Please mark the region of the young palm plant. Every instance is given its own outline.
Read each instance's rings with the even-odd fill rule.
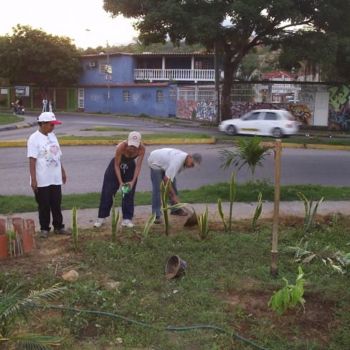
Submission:
[[[319,201],[318,201],[314,203],[313,201],[308,199],[302,192],[298,192],[297,194],[299,198],[303,201],[304,205],[305,212],[304,223],[304,233],[306,233],[310,231],[310,229],[314,226],[315,220],[315,219],[319,205],[323,202],[324,198],[323,196]]]
[[[78,249],[78,232],[77,215],[77,208],[74,206],[72,209],[72,234],[74,249],[76,252]]]
[[[260,191],[258,195],[258,200],[257,204],[252,221],[252,230],[255,231],[257,226],[257,222],[260,216],[261,216],[262,210],[262,194]]]
[[[206,206],[206,208],[205,212],[197,217],[198,225],[199,229],[200,237],[202,240],[207,238],[209,233],[209,227],[208,210],[208,206]]]
[[[147,220],[143,230],[143,237],[146,238],[148,237],[150,229],[154,223],[154,222],[156,218],[156,214],[155,213],[150,216],[149,217]]]
[[[230,204],[229,211],[228,225],[225,219],[223,210],[222,206],[222,202],[221,199],[218,199],[218,211],[222,221],[224,225],[224,229],[226,233],[227,231],[231,232],[232,226],[233,206],[234,201],[235,201],[237,189],[237,185],[235,179],[235,174],[234,171],[231,175],[230,185],[229,190],[229,200]]]
[[[119,211],[120,210],[116,211],[116,204],[115,206],[116,200],[116,195],[113,200],[112,215],[111,225],[112,231],[112,242],[116,242],[117,236],[116,238],[117,234],[118,224],[120,215]]]
[[[257,137],[246,139],[239,139],[237,149],[233,150],[224,150],[220,151],[220,158],[222,161],[221,167],[225,169],[232,165],[237,168],[238,171],[247,164],[250,170],[252,175],[252,179],[254,180],[255,170],[257,166],[262,166],[262,163],[269,151],[271,147],[261,146],[261,139]]]
[[[230,186],[229,191],[229,199],[230,203],[229,212],[229,232],[231,232],[232,228],[232,222],[233,208],[233,204],[235,200],[236,197],[237,187],[235,174],[234,171],[231,175]]]
[[[24,296],[22,289],[18,286],[8,291],[0,291],[0,349],[3,346],[10,349],[14,347],[25,349],[38,349],[42,350],[49,349],[53,346],[59,346],[63,338],[51,336],[45,336],[28,333],[21,333],[16,326],[20,318],[27,319],[30,313],[34,312],[34,307],[42,304],[47,301],[51,301],[63,295],[66,289],[66,288],[56,284],[49,288],[38,291],[31,291],[28,296]]]
[[[220,197],[218,200],[218,209],[219,215],[223,223],[224,227],[224,231],[227,232],[228,228],[228,226],[226,222],[222,206],[222,202]]]
[[[172,209],[177,209],[182,207],[186,205],[185,203],[178,203],[173,205],[169,205],[168,202],[170,188],[171,184],[171,180],[169,179],[168,179],[165,184],[162,180],[160,188],[161,192],[161,196],[162,208],[164,218],[165,230],[165,234],[168,235],[170,226],[169,221],[169,216],[168,211]]]

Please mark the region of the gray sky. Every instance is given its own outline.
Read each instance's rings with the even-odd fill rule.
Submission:
[[[25,25],[29,25],[33,28],[42,30],[49,34],[69,37],[74,40],[75,46],[83,48],[100,46],[111,45],[118,45],[131,43],[137,35],[132,26],[132,21],[121,17],[113,18],[103,10],[103,0],[18,0],[14,1],[10,0],[1,0],[0,23],[0,35],[11,34],[12,28],[18,24]]]

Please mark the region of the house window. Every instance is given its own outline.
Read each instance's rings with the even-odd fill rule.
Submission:
[[[194,69],[214,69],[214,63],[213,58],[196,58],[194,64]]]
[[[100,63],[99,66],[99,73],[103,74],[107,74],[108,73],[110,68],[109,67],[111,66],[106,63]]]
[[[157,90],[156,93],[156,101],[157,103],[161,103],[164,102],[164,94],[162,90]]]
[[[84,97],[85,93],[83,88],[79,88],[78,91],[78,108],[80,109],[84,109]]]
[[[131,99],[131,95],[129,90],[123,90],[123,101],[125,102],[129,102]]]

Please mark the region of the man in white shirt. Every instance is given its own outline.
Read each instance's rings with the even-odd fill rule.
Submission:
[[[148,159],[148,164],[151,170],[152,192],[152,213],[156,215],[155,223],[161,223],[161,200],[160,185],[163,180],[165,184],[169,180],[171,180],[171,185],[169,191],[170,200],[171,204],[179,203],[179,201],[176,184],[176,175],[187,168],[193,168],[196,164],[200,164],[202,159],[201,155],[197,153],[189,154],[178,149],[170,148],[163,148],[152,151]],[[188,214],[184,210],[180,209],[170,212],[174,215],[178,215],[183,216]]]
[[[47,238],[50,230],[50,214],[52,214],[52,223],[55,234],[67,234],[68,232],[64,229],[62,212],[61,211],[61,202],[62,196],[61,189],[61,185],[66,183],[66,174],[61,161],[61,157],[62,153],[57,138],[53,132],[55,125],[61,124],[52,112],[42,112],[38,118],[39,129],[30,136],[27,142],[27,157],[29,158],[30,178],[30,183],[33,190],[38,207],[40,228],[41,230],[40,237]]]

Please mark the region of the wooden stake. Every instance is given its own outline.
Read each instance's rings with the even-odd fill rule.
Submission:
[[[275,141],[274,149],[275,161],[275,175],[274,198],[274,211],[273,216],[272,239],[271,262],[270,272],[272,276],[276,277],[278,274],[277,259],[278,261],[278,235],[279,215],[280,193],[280,185],[281,163],[281,140],[279,139]]]

